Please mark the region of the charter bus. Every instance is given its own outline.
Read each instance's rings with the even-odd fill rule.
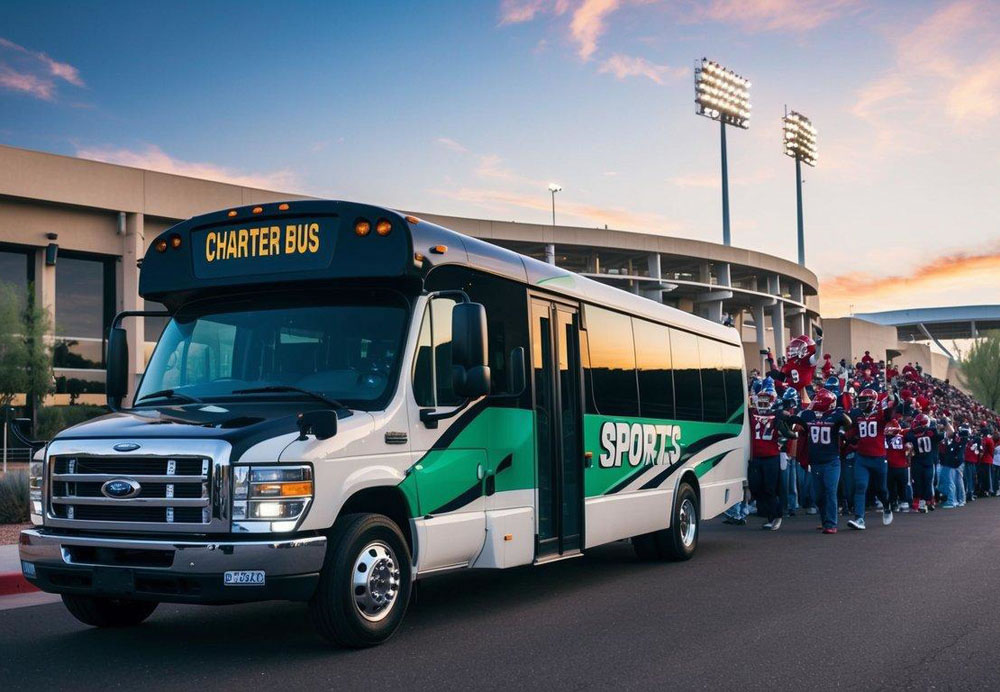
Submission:
[[[139,293],[170,315],[139,383],[133,387],[128,365],[128,320],[148,313],[121,313],[107,336],[108,414],[58,433],[36,457],[31,469],[33,527],[21,533],[20,554],[24,576],[42,590],[61,594],[68,611],[90,626],[127,626],[144,621],[160,602],[218,604],[275,599],[307,601],[318,632],[337,645],[362,648],[385,641],[401,624],[415,580],[448,570],[507,568],[573,558],[598,545],[629,539],[640,558],[686,560],[696,551],[700,524],[742,498],[748,452],[744,359],[737,331],[390,209],[339,201],[293,201],[223,210],[182,221],[155,238],[141,263]]]

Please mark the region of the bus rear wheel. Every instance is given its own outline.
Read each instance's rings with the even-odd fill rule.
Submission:
[[[381,514],[360,513],[345,515],[337,520],[333,528],[318,586],[309,606],[313,622],[320,634],[331,643],[347,648],[363,648],[380,644],[391,637],[402,622],[409,600],[412,586],[410,553],[404,536],[393,521]]]
[[[689,483],[683,481],[678,488],[675,500],[670,524],[668,528],[639,536],[633,537],[632,541],[635,552],[641,560],[665,560],[682,561],[690,559],[696,551],[699,529],[699,504],[697,494]]]

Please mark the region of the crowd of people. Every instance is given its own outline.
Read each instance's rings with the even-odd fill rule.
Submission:
[[[1000,417],[949,382],[929,376],[917,362],[900,367],[875,358],[867,351],[855,362],[833,361],[829,353],[820,358],[823,331],[816,329],[816,339],[804,335],[790,341],[784,357],[776,360],[768,350],[765,371],[752,371],[749,382],[751,455],[747,473],[749,496],[728,509],[724,522],[744,526],[752,513],[764,518],[763,529],[779,530],[783,518],[800,512],[819,516],[822,533],[836,534],[843,515],[852,530],[866,530],[865,511],[871,509],[889,526],[897,512],[927,512],[961,507],[980,498],[1000,496]]]

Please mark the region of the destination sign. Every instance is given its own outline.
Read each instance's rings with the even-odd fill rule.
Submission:
[[[192,233],[192,246],[195,276],[199,278],[228,277],[244,274],[256,274],[297,271],[327,268],[332,260],[339,218],[312,218],[308,219],[283,219],[279,221],[247,222],[241,225],[203,229]]]

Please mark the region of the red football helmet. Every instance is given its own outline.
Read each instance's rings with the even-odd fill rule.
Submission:
[[[832,410],[836,405],[837,398],[833,393],[826,389],[821,388],[817,390],[809,407],[816,413],[827,413]]]
[[[858,397],[858,403],[861,410],[867,414],[874,412],[878,399],[878,394],[873,388],[867,388],[862,390]]]
[[[805,359],[811,358],[816,352],[816,343],[812,338],[806,335],[802,335],[791,340],[788,346],[787,351],[790,358]]]
[[[901,434],[901,429],[898,423],[894,420],[888,423],[885,428],[885,437],[894,437]]]
[[[911,429],[915,432],[921,432],[927,429],[930,424],[930,420],[928,416],[921,413],[914,417],[912,423]]]

